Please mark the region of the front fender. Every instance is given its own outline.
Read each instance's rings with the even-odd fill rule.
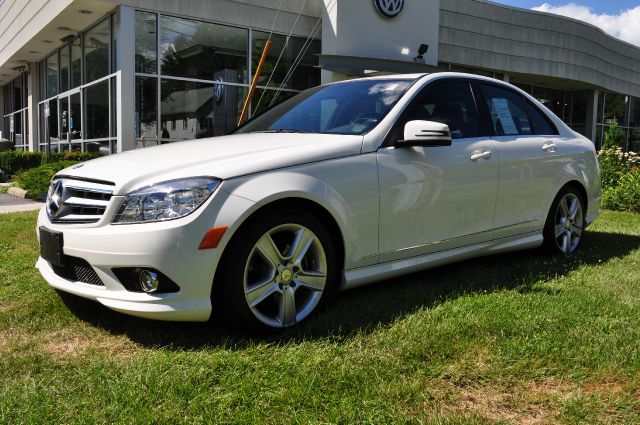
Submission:
[[[298,166],[226,180],[223,189],[229,193],[255,202],[243,216],[243,221],[261,208],[274,202],[294,198],[304,199],[314,203],[328,212],[336,222],[340,230],[345,250],[345,269],[360,267],[375,264],[378,258],[378,241],[379,195],[376,159],[374,154],[365,154]],[[234,225],[236,229],[240,226]]]

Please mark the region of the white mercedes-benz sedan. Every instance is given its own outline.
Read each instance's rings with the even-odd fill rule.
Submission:
[[[213,314],[236,326],[261,329],[289,327],[302,321],[318,310],[335,290],[346,289],[474,256],[540,247],[558,255],[570,255],[579,248],[586,227],[598,216],[600,200],[599,170],[593,143],[575,132],[533,97],[502,81],[457,72],[368,78],[330,84],[306,90],[249,121],[231,135],[159,146],[100,158],[63,170],[53,177],[45,207],[40,211],[37,228],[41,254],[36,266],[46,281],[59,290],[95,300],[112,309],[140,317],[168,320],[205,321]]]

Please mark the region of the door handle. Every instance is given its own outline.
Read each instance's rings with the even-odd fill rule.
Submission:
[[[475,151],[471,154],[470,158],[472,161],[476,161],[480,159],[487,159],[491,158],[492,154],[492,152],[487,150],[482,151],[478,150],[476,151]]]
[[[542,146],[542,150],[546,151],[547,152],[555,152],[556,150],[556,145],[554,142],[548,141],[549,142],[545,142]]]

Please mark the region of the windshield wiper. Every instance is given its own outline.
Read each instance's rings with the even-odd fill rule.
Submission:
[[[314,131],[297,129],[283,128],[279,128],[281,129],[268,129],[262,130],[252,131],[252,133],[315,133]]]

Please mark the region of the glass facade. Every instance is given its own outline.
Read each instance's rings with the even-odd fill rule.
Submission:
[[[137,147],[222,135],[235,128],[248,90],[252,73],[256,66],[268,35],[255,30],[142,11],[135,11],[135,109],[135,134]],[[305,43],[305,39],[291,37],[287,43],[285,35],[272,34],[272,45],[255,93],[250,114],[266,109],[273,99],[284,100],[300,90],[320,84],[320,75],[316,53],[320,53],[320,43],[314,39],[291,76],[287,74]],[[276,67],[277,58],[284,47],[283,56]],[[273,78],[268,81],[274,67]]]
[[[28,150],[28,114],[29,112],[27,100],[27,86],[28,73],[22,73],[21,75],[3,87],[4,109],[4,114],[3,121],[4,127],[3,138],[9,140],[13,145],[14,149],[19,150]]]
[[[46,58],[38,67],[41,73],[39,80],[40,90],[39,115],[39,149],[43,151],[63,152],[74,151],[99,151],[105,153],[115,153],[117,137],[116,115],[117,75],[114,71],[117,54],[115,30],[119,24],[117,12],[100,21],[90,28]]]
[[[604,142],[604,135],[611,124],[615,121],[621,130],[617,142],[625,150],[640,151],[640,99],[634,97],[608,92],[598,92],[597,114],[597,134],[595,142],[597,147],[601,147]]]

